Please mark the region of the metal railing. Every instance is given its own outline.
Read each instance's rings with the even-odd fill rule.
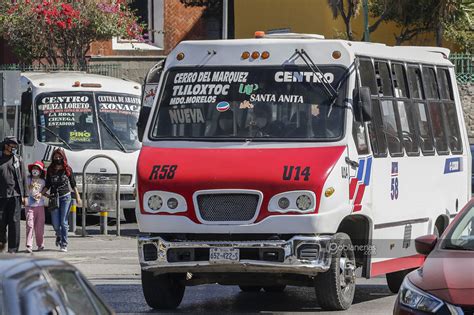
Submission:
[[[454,53],[450,55],[450,61],[454,64],[457,80],[459,84],[463,84],[474,83],[474,54],[466,53]]]
[[[89,64],[84,67],[80,67],[77,65],[31,65],[9,64],[0,65],[0,70],[15,70],[25,72],[33,71],[36,72],[43,72],[66,71],[82,71],[93,74],[97,74],[119,78],[121,78],[122,74],[122,68],[121,64]]]

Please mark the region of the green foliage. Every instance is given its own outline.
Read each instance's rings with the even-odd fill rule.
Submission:
[[[353,18],[355,18],[360,12],[361,4],[362,4],[361,0],[328,0],[328,4],[331,9],[333,14],[333,18],[336,19],[340,16],[342,17],[346,27],[346,31],[347,39],[353,40],[353,33],[351,23]]]
[[[390,21],[395,23],[400,30],[398,34],[395,34],[395,38],[398,45],[406,41],[410,40],[423,33],[432,32],[436,33],[436,41],[438,46],[442,46],[442,36],[448,38],[465,49],[472,50],[473,40],[473,22],[474,3],[470,0],[373,0],[369,2],[369,10],[372,16],[378,19],[369,29],[372,33],[382,21]]]

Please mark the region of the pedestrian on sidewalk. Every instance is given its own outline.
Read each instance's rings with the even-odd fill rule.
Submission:
[[[68,240],[68,231],[69,227],[68,222],[68,218],[72,199],[71,196],[71,189],[75,191],[77,204],[79,205],[82,203],[76,184],[73,171],[71,167],[68,164],[66,155],[63,149],[59,148],[53,151],[51,165],[47,168],[46,183],[43,189],[42,194],[49,198],[49,204],[48,209],[51,210],[51,218],[53,227],[56,233],[56,246],[59,246],[62,252],[67,252]],[[49,195],[45,194],[48,190],[50,191]]]
[[[7,242],[7,229],[8,231],[8,253],[14,253],[18,252],[20,241],[20,229],[21,205],[26,203],[25,193],[27,188],[26,181],[26,174],[22,158],[17,153],[19,142],[15,137],[6,137],[1,144],[0,163],[0,252],[3,251]]]
[[[42,161],[37,161],[32,164],[28,165],[29,175],[27,178],[28,190],[28,197],[27,204],[25,208],[26,216],[26,248],[27,252],[32,253],[33,235],[33,229],[35,235],[38,252],[44,249],[44,233],[45,217],[44,200],[41,194],[42,191],[45,186],[45,174],[44,165]]]

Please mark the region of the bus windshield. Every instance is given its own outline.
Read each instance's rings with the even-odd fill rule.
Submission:
[[[159,105],[159,110],[152,129],[151,138],[159,140],[164,138],[195,139],[262,139],[286,139],[324,141],[334,141],[342,137],[343,129],[344,110],[342,104],[345,92],[344,84],[333,107],[330,93],[326,92],[322,82],[322,75],[335,89],[344,76],[345,69],[337,66],[320,66],[321,73],[312,72],[308,67],[286,66],[279,68],[262,67],[254,68],[225,68],[173,69],[168,72]]]
[[[123,146],[127,150],[138,150],[140,146],[137,136],[136,124],[139,112],[140,98],[134,95],[99,92],[55,92],[40,94],[36,99],[38,130],[38,140],[44,142],[67,148],[71,150],[98,149],[106,149],[121,150]],[[103,123],[99,125],[100,119]],[[104,124],[108,127],[106,131]]]

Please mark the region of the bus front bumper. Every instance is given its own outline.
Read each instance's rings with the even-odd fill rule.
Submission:
[[[167,241],[160,237],[151,237],[143,236],[138,238],[138,249],[139,259],[142,270],[151,271],[157,274],[175,272],[188,272],[192,273],[205,272],[251,272],[274,273],[284,273],[310,275],[316,275],[329,269],[331,261],[329,247],[331,236],[295,236],[288,240],[234,241]],[[233,259],[227,259],[226,254],[233,256]]]

